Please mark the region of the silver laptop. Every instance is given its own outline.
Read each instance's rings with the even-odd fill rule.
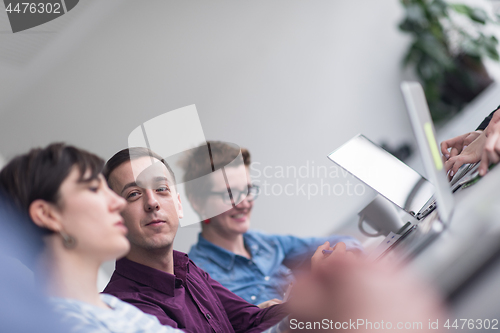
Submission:
[[[414,216],[419,220],[426,216],[433,208],[433,201],[434,187],[430,182],[417,172],[364,136],[359,134],[328,155],[328,158],[393,203],[410,214]]]
[[[435,131],[423,90],[420,84],[416,82],[402,82],[401,87],[424,166],[428,179],[424,177],[364,136],[359,134],[327,156],[332,161],[372,188],[377,192],[419,220],[424,218],[437,208],[438,214],[442,223],[446,224],[450,221],[454,206],[453,191],[457,190],[463,182],[457,182],[461,179],[465,180],[471,178],[478,165],[466,165],[461,168],[450,185],[447,179],[439,147],[436,138]]]
[[[451,218],[454,206],[454,201],[450,184],[448,181],[440,151],[436,138],[434,126],[430,114],[423,89],[418,82],[402,82],[401,88],[414,132],[427,176],[430,182],[434,185],[435,191],[434,197],[437,203],[438,215],[443,223],[448,223]]]

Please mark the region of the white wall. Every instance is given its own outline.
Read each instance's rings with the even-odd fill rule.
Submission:
[[[114,13],[93,28],[93,33],[81,39],[55,68],[8,105],[0,116],[0,151],[7,158],[33,147],[55,141],[66,141],[97,153],[106,158],[127,145],[128,133],[141,123],[162,113],[195,103],[207,138],[230,141],[249,148],[260,172],[267,166],[275,170],[289,166],[334,166],[325,158],[328,153],[359,132],[376,141],[385,140],[393,146],[413,139],[399,90],[402,73],[400,65],[408,40],[396,30],[402,14],[399,1],[348,0],[203,1],[141,1],[124,0]],[[326,195],[305,196],[267,195],[259,199],[254,210],[253,227],[269,231],[306,235],[325,234],[354,214],[372,195],[367,191],[364,196]],[[346,181],[356,184],[351,178],[298,178],[300,184],[339,184],[346,190]],[[197,228],[188,228],[180,232],[177,248],[187,250],[194,239]],[[294,177],[269,179],[262,176],[276,190],[298,180]]]

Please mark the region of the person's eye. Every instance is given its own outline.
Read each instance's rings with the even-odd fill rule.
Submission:
[[[166,186],[161,186],[159,187],[158,187],[156,191],[159,192],[168,192],[171,190]]]
[[[139,192],[133,192],[129,193],[126,197],[126,199],[131,199],[135,198],[139,196]]]
[[[88,189],[93,192],[96,193],[99,191],[100,187],[100,182],[91,182],[89,185]]]

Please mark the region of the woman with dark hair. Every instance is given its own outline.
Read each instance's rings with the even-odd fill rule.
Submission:
[[[189,257],[212,277],[228,289],[249,302],[264,307],[281,302],[289,285],[293,280],[291,270],[297,270],[309,264],[311,257],[319,245],[329,242],[333,245],[343,241],[351,251],[362,251],[359,244],[353,237],[333,235],[326,237],[301,238],[288,235],[272,235],[250,230],[250,218],[254,203],[259,192],[258,186],[251,184],[249,175],[250,155],[247,149],[240,149],[224,142],[212,141],[191,151],[181,162],[184,173],[185,190],[189,201],[203,222],[198,241],[190,250]],[[212,171],[207,177],[207,170],[222,170],[222,176]]]
[[[50,145],[43,149],[33,149],[28,153],[15,158],[3,168],[0,174],[0,188],[14,203],[19,210],[30,217],[26,223],[33,223],[43,231],[44,248],[38,262],[46,290],[56,311],[60,313],[62,320],[73,327],[73,332],[181,332],[173,328],[161,325],[156,317],[145,314],[138,309],[110,295],[99,294],[97,288],[98,269],[104,261],[115,259],[126,254],[130,246],[125,236],[127,231],[120,213],[125,206],[125,200],[110,190],[101,173],[104,163],[100,157],[74,147],[60,143]]]

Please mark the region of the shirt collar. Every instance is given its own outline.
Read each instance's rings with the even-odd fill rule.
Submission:
[[[182,284],[186,285],[186,276],[189,271],[189,260],[187,254],[173,250],[174,270],[174,275],[153,268],[130,260],[126,258],[123,258],[116,261],[116,267],[115,269],[117,273],[131,280],[151,287],[161,292],[173,297],[177,281],[177,285]]]
[[[231,252],[208,241],[199,232],[197,247],[200,251],[206,254],[210,260],[225,270],[229,271],[233,268],[237,255]],[[255,258],[261,244],[258,244],[248,232],[243,235],[245,245],[250,252],[253,258]],[[250,260],[242,256],[238,256],[245,260]]]
[[[206,240],[201,233],[199,233],[197,246],[201,252],[203,252],[208,255],[209,259],[216,264],[222,268],[229,271],[233,268],[236,255],[233,253]]]

